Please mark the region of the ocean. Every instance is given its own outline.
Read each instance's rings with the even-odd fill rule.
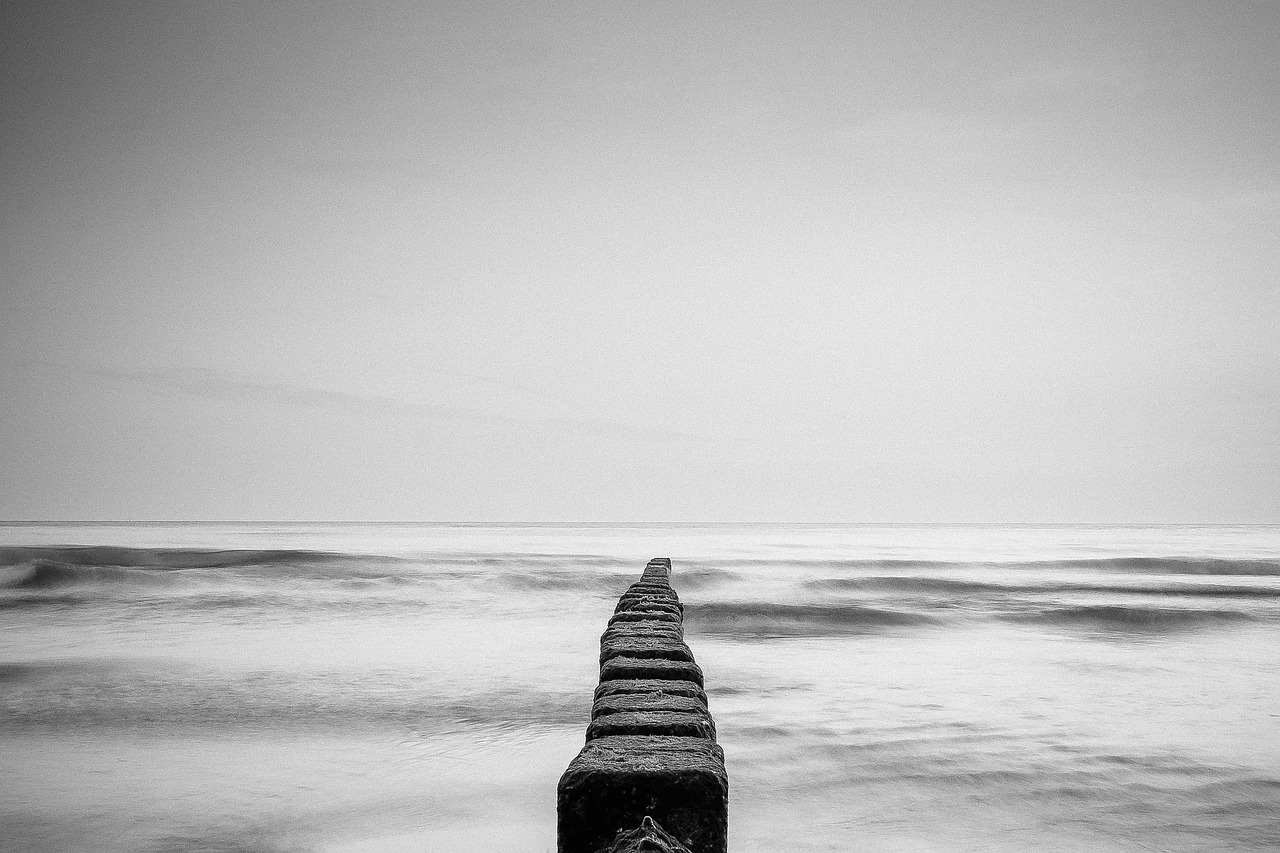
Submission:
[[[655,555],[673,559],[672,583],[686,605],[686,639],[702,667],[730,779],[729,842],[732,853],[928,851],[1274,851],[1280,848],[1280,527],[712,525],[9,524],[0,527],[0,851],[202,853],[461,851],[554,851],[557,779],[582,745],[597,677],[598,641],[618,596]]]

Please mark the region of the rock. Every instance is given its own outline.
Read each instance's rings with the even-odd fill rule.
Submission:
[[[618,622],[609,625],[601,637],[602,642],[608,637],[673,637],[678,640],[683,638],[683,628],[682,623],[676,622],[646,620],[642,621]]]
[[[624,595],[619,600],[614,612],[633,611],[668,612],[683,618],[683,606],[677,601],[670,599],[664,599],[654,596],[628,596]]]
[[[682,680],[692,682],[701,687],[703,683],[703,673],[696,663],[689,661],[635,658],[622,656],[609,659],[600,667],[600,681],[647,679]]]
[[[697,713],[663,710],[626,711],[597,717],[590,723],[585,737],[588,742],[598,738],[625,735],[655,735],[700,738],[715,740],[715,728],[709,714],[703,708]]]
[[[600,639],[602,651],[606,646],[617,643],[655,641],[677,644],[683,644],[683,634],[678,624],[665,622],[631,622],[629,623],[619,623],[603,633]],[[649,628],[650,625],[661,627]]]
[[[663,583],[641,581],[631,585],[622,594],[623,596],[642,595],[654,595],[674,599],[678,598],[678,594],[670,585]]]
[[[642,579],[647,580],[654,580],[669,581],[671,570],[671,561],[666,558],[655,558],[649,562],[642,574]]]
[[[674,613],[667,611],[636,610],[616,612],[609,620],[610,625],[620,622],[645,621],[664,621],[679,624],[683,623],[681,613]]]
[[[662,679],[619,679],[599,683],[594,694],[594,701],[598,702],[606,697],[633,694],[660,694],[672,696],[681,696],[696,699],[706,708],[707,699],[704,689],[694,682]]]
[[[558,853],[726,853],[728,781],[703,685],[703,675],[683,637],[683,605],[669,582],[670,559],[654,558],[639,580],[623,593],[601,639],[601,669],[585,745],[561,778],[557,793]]]
[[[624,594],[653,594],[670,597],[679,599],[677,593],[667,583],[647,582],[641,581],[631,585]]]
[[[659,710],[709,715],[704,702],[696,697],[656,692],[609,694],[595,701],[592,710],[592,719],[622,712],[649,711]]]
[[[655,597],[669,603],[677,604],[681,604],[678,594],[673,590],[665,589],[651,585],[645,585],[643,586],[634,586],[627,589],[619,598],[650,597]]]
[[[631,603],[641,601],[651,601],[658,603],[675,605],[679,606],[681,603],[677,595],[673,592],[664,592],[659,590],[649,589],[648,590],[626,591],[619,598],[619,604],[624,602]]]
[[[608,849],[605,853],[692,853],[679,840],[665,831],[651,817],[646,816],[638,828],[630,831],[620,829]]]
[[[561,777],[557,792],[559,853],[598,853],[616,838],[620,827],[636,826],[649,815],[692,853],[726,853],[728,785],[721,749],[711,740],[702,738],[652,736],[613,736],[590,740]]]
[[[660,659],[693,662],[692,652],[682,640],[658,636],[611,636],[602,637],[600,659],[602,666],[607,660],[617,657],[627,657],[647,659]]]

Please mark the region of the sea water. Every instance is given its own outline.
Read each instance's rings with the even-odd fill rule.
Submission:
[[[0,851],[82,851],[553,851],[556,780],[582,744],[597,676],[598,641],[618,596],[654,555],[673,558],[672,582],[686,606],[686,638],[703,669],[730,779],[730,850],[734,851],[1256,851],[1280,849],[1280,527],[994,527],[694,525],[9,525],[0,527]]]

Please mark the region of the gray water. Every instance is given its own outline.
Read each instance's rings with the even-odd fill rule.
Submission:
[[[618,596],[654,555],[673,558],[673,585],[686,603],[686,638],[702,666],[730,777],[731,851],[1261,851],[1280,846],[1280,527],[1100,527],[160,525],[10,525],[0,527],[0,851],[554,851],[555,781],[581,745],[597,675],[598,638]]]

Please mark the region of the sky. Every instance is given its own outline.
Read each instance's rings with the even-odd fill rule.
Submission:
[[[769,2],[429,2],[77,2],[8,0],[0,19],[0,520],[791,521],[836,522],[1280,522],[1280,3],[1271,1]]]

